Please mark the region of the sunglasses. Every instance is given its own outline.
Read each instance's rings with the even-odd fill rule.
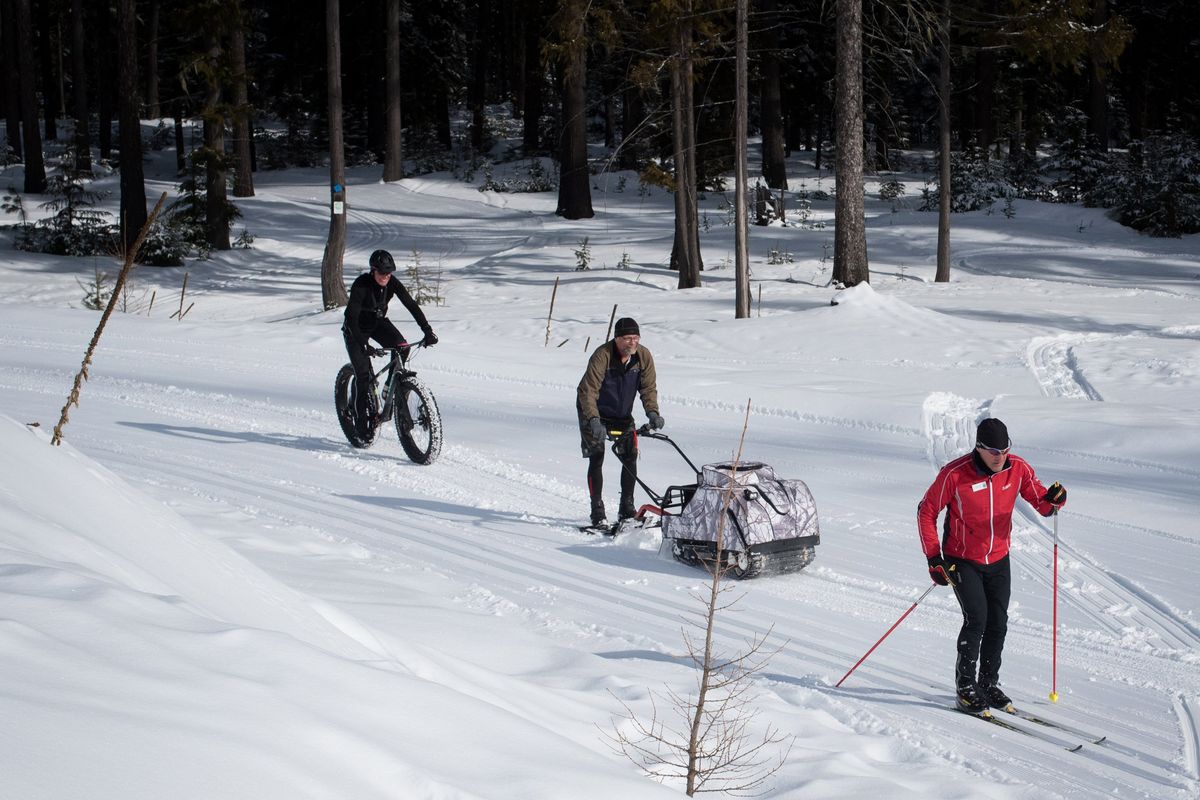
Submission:
[[[983,450],[994,456],[998,456],[1007,454],[1011,450],[1011,446],[1001,449],[986,446],[980,444],[976,445],[977,449]]]

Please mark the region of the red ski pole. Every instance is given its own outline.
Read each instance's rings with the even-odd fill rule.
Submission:
[[[925,591],[893,625],[888,630],[850,669],[835,685],[835,688],[840,686],[849,675],[862,663],[868,658],[871,654],[904,620],[938,584],[934,582]]]
[[[1052,621],[1052,690],[1049,695],[1051,703],[1058,703],[1058,694],[1056,689],[1057,639],[1057,607],[1058,585],[1057,577],[1058,549],[1058,512],[1056,508],[1053,515],[1053,598]]]

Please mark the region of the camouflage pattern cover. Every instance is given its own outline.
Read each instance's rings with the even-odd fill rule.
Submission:
[[[704,465],[695,494],[678,515],[666,515],[662,521],[664,537],[685,540],[715,542],[720,529],[723,533],[722,549],[739,551],[756,544],[819,535],[818,517],[814,499],[802,480],[777,478],[772,467],[756,462],[741,462],[735,472],[730,462]],[[723,513],[728,501],[728,514]]]

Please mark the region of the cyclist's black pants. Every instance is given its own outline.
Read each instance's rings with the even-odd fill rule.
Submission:
[[[370,387],[373,375],[370,358],[364,348],[343,327],[343,334],[350,362],[355,372],[355,388],[353,402],[357,420],[365,421],[369,411],[369,395],[367,391],[359,391],[359,387]],[[378,321],[370,337],[383,348],[394,348],[406,343],[405,338],[388,319],[384,318]]]
[[[946,559],[957,566],[958,582],[954,590],[962,609],[964,621],[957,640],[956,680],[960,686],[975,681],[984,686],[998,683],[1001,660],[1007,629],[1007,611],[1010,599],[1011,581],[1010,557],[1006,556],[998,562],[986,565],[959,559]]]

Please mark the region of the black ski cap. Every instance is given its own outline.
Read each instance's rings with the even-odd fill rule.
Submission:
[[[628,335],[640,335],[640,330],[637,322],[633,319],[629,317],[624,317],[617,320],[614,333],[617,338]]]
[[[977,445],[999,449],[1007,449],[1011,444],[1006,426],[1003,422],[995,418],[988,418],[979,423],[977,430],[976,441]]]

